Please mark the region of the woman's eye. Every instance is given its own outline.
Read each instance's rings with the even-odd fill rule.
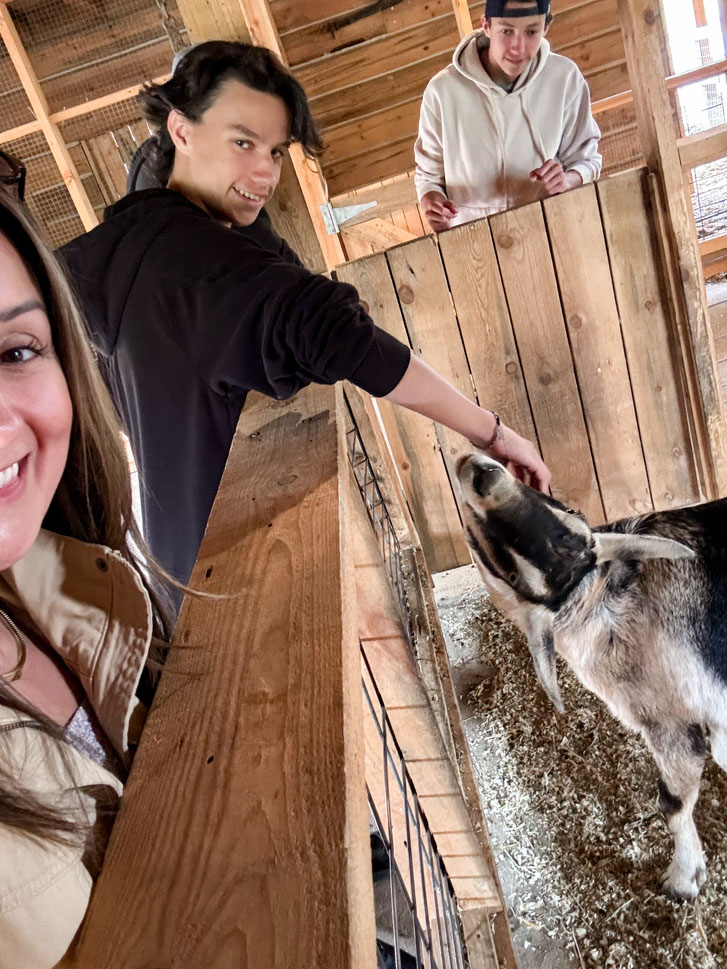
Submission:
[[[25,363],[37,356],[38,352],[35,348],[27,346],[20,346],[11,348],[0,352],[0,362],[12,364]]]

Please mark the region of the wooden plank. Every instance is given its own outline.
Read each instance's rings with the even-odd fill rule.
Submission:
[[[421,98],[417,97],[407,102],[385,108],[364,118],[354,120],[328,129],[325,134],[327,153],[339,163],[345,159],[399,140],[406,133],[412,133],[412,149],[418,127]]]
[[[422,96],[428,81],[451,62],[451,52],[447,50],[436,53],[432,56],[364,81],[357,82],[347,87],[339,88],[332,92],[312,99],[311,107],[318,123],[324,129],[381,109],[382,105],[392,106]]]
[[[400,140],[382,145],[353,157],[337,161],[327,161],[324,157],[324,169],[330,193],[335,195],[344,194],[363,186],[371,185],[372,180],[389,178],[397,176],[412,169],[414,165],[414,145],[416,133],[412,131],[406,134]]]
[[[699,497],[693,454],[685,410],[685,398],[670,313],[658,258],[658,247],[644,171],[640,170],[600,181],[597,188],[608,249],[611,272],[630,372],[630,379],[653,501],[657,510],[696,502]]]
[[[469,964],[472,969],[500,969],[490,923],[490,913],[485,909],[466,909],[461,913],[462,927],[469,958]]]
[[[683,169],[689,169],[725,157],[727,153],[727,124],[723,124],[696,134],[676,139],[680,162]]]
[[[567,57],[575,62],[581,71],[586,75],[595,70],[602,69],[607,66],[622,62],[625,58],[623,42],[619,26],[617,22],[613,27],[595,37],[582,38],[578,42],[557,48],[555,52]]]
[[[50,121],[48,104],[35,72],[23,47],[7,6],[3,4],[0,8],[0,34],[41,128],[75,206],[86,230],[90,230],[98,224],[98,219],[65,143],[62,138],[57,126]]]
[[[351,0],[344,0],[346,9],[337,11],[332,16],[324,17],[315,16],[314,21],[285,32],[274,11],[281,34],[281,40],[291,65],[295,66],[412,26],[452,11],[452,0],[428,0],[424,6],[420,0],[390,0],[390,6],[383,8],[367,4],[357,9],[352,8]]]
[[[461,38],[468,36],[473,31],[473,20],[467,0],[451,0],[455,15],[458,31]]]
[[[700,255],[704,261],[704,257],[727,250],[727,235],[723,234],[706,240],[703,240],[698,243]]]
[[[545,200],[543,205],[578,384],[606,517],[609,521],[645,513],[653,509],[628,370],[595,189],[589,185]],[[639,258],[632,250],[631,258]]]
[[[628,87],[629,83],[629,75],[627,66],[624,60],[613,65],[587,72],[586,78],[589,88],[592,102],[596,102]]]
[[[604,514],[566,332],[541,206],[537,203],[491,217],[490,224],[541,451],[553,474],[553,494],[568,505],[580,509],[592,524],[603,522]]]
[[[356,631],[355,582],[344,536],[348,534],[348,467],[343,433],[341,388],[311,387],[290,401],[274,402],[251,394],[242,416],[190,584],[223,598],[185,599],[169,659],[143,735],[81,939],[76,967],[203,966],[208,969],[245,965],[286,969],[332,965],[362,969],[375,961],[368,812],[365,798],[360,663]],[[296,454],[294,472],[280,460],[282,453]]]
[[[374,217],[345,230],[345,240],[357,240],[358,244],[370,244],[375,247],[375,251],[382,251],[390,247],[414,240],[416,236],[410,232],[378,217]]]
[[[724,73],[727,69],[727,60],[721,60],[711,64],[702,66],[691,71],[673,75],[669,75],[666,79],[666,86],[669,91],[674,91],[679,87],[699,80],[703,80]],[[592,105],[592,110],[594,114],[618,108],[633,102],[633,94],[631,90],[624,90]]]
[[[488,222],[484,219],[457,227],[439,236],[438,240],[474,386],[481,406],[496,410],[507,424],[532,441],[537,441],[519,358]]]
[[[556,53],[570,44],[577,43],[589,36],[605,32],[619,24],[617,0],[595,0],[595,2],[580,4],[560,13],[554,12],[554,19],[548,31],[548,39]]]
[[[411,343],[415,352],[470,400],[476,400],[466,356],[444,270],[435,238],[428,236],[390,251],[387,258]],[[471,452],[473,446],[466,439],[439,424],[435,424],[442,451],[452,479],[457,458],[463,453]]]
[[[727,436],[715,360],[708,327],[706,300],[693,214],[684,189],[683,175],[674,136],[674,125],[668,95],[662,80],[665,72],[660,43],[661,20],[658,0],[619,0],[619,5],[631,80],[643,151],[649,170],[656,175],[661,191],[664,218],[665,248],[679,297],[677,309],[686,329],[692,360],[688,363],[695,369],[699,394],[692,402],[696,421],[705,429],[709,443],[709,451],[703,472],[708,485],[708,497],[727,494]]]
[[[443,462],[433,423],[403,408],[394,406],[384,399],[378,402],[399,475],[419,533],[429,569],[434,573],[468,563],[470,559],[450,483]],[[366,308],[378,325],[407,344],[409,340],[385,257],[378,255],[339,267],[336,272],[337,278],[356,287]]]
[[[446,51],[451,53],[458,43],[459,37],[453,12],[446,14],[415,26],[297,66],[294,72],[306,90],[310,99],[346,86],[364,81],[379,74],[390,72],[429,56]]]

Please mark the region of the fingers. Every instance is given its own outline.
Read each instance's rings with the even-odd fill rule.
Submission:
[[[561,164],[554,159],[549,159],[538,168],[533,170],[530,174],[531,180],[541,181],[545,190],[549,195],[558,194],[566,190],[567,186],[565,177],[565,173]]]

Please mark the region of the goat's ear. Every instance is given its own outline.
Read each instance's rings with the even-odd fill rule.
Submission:
[[[611,532],[597,532],[592,534],[595,540],[594,548],[598,562],[617,560],[622,561],[639,561],[649,559],[686,559],[695,557],[695,552],[683,544],[674,540],[657,536],[627,534]]]
[[[544,608],[536,608],[531,613],[528,620],[528,644],[535,667],[538,678],[543,688],[559,712],[563,713],[565,708],[560,693],[557,680],[557,673],[553,634],[553,625],[552,614]]]

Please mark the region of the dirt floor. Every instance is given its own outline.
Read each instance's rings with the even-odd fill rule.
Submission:
[[[658,878],[670,860],[671,839],[656,808],[655,787],[658,772],[639,737],[627,733],[561,664],[559,678],[567,713],[559,716],[537,684],[525,641],[491,606],[473,566],[435,576],[435,591],[457,687],[462,699],[462,714],[490,827],[521,969],[591,969],[719,969],[727,966],[727,776],[709,761],[695,815],[707,856],[708,879],[696,903],[676,903],[658,894]]]

